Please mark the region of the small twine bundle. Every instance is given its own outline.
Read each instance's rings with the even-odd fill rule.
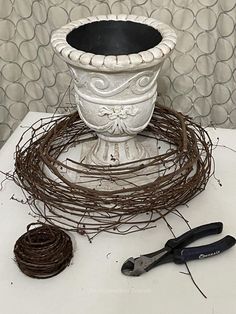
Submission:
[[[66,268],[69,264],[72,258],[73,254],[72,242],[68,234],[56,227],[44,224],[40,227],[29,230],[32,225],[37,225],[37,223],[33,223],[27,226],[27,232],[20,237],[15,243],[14,252],[17,263],[22,272],[28,276],[35,278],[47,278],[55,276]]]

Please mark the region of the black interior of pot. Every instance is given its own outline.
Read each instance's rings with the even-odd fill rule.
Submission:
[[[67,41],[69,45],[76,49],[95,54],[106,55],[119,55],[136,53],[147,50],[155,46],[162,41],[162,37],[160,33],[152,27],[142,24],[129,21],[100,21],[96,22],[93,22],[79,27],[70,32],[67,36]]]

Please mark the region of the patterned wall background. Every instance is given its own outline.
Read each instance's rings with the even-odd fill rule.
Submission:
[[[178,34],[178,42],[175,50],[171,57],[165,61],[159,80],[159,102],[191,116],[197,121],[205,125],[213,124],[221,127],[236,128],[236,37],[235,32],[236,10],[236,0],[230,0],[36,0],[0,0],[0,105],[0,144],[4,142],[29,110],[54,112],[59,103],[68,111],[69,101],[73,102],[73,96],[70,100],[68,94],[63,98],[64,94],[70,84],[70,78],[66,64],[55,55],[50,44],[50,36],[52,31],[70,21],[91,15],[115,13],[129,13],[139,15],[144,15],[156,18],[172,26]]]

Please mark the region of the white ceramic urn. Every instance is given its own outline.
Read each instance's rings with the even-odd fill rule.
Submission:
[[[152,18],[130,15],[103,15],[88,17],[65,25],[53,33],[51,41],[53,47],[56,52],[68,65],[72,75],[74,83],[76,101],[80,117],[89,128],[97,133],[98,139],[88,153],[85,162],[90,164],[101,165],[117,165],[149,157],[149,152],[137,138],[137,134],[145,129],[151,119],[157,95],[157,78],[164,60],[172,51],[176,43],[176,34],[170,27]]]

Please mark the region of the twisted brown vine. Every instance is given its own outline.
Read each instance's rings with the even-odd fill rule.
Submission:
[[[90,238],[103,231],[114,233],[124,234],[141,230],[152,227],[156,221],[175,209],[178,205],[185,204],[204,189],[211,174],[212,144],[207,132],[189,118],[171,109],[157,105],[150,123],[147,129],[158,142],[159,146],[167,145],[166,149],[155,156],[139,161],[130,162],[117,166],[95,166],[76,161],[70,160],[70,165],[59,160],[60,155],[74,146],[86,141],[94,140],[94,136],[80,118],[77,112],[64,116],[42,119],[40,125],[35,124],[24,133],[16,148],[14,181],[30,194],[32,210],[48,223],[84,234]],[[104,180],[108,182],[126,181],[127,176],[142,176],[151,177],[154,168],[156,177],[144,184],[118,188],[112,191],[86,187],[82,183],[82,181],[72,182],[59,170],[75,172],[79,176],[89,176],[94,180]],[[48,171],[53,174],[54,178],[47,175]],[[25,140],[28,134],[29,139]]]

